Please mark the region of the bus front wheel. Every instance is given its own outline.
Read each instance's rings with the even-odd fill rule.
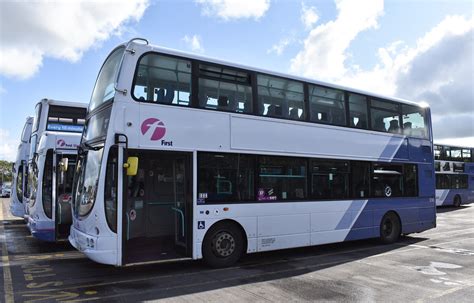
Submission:
[[[401,233],[401,226],[400,221],[397,215],[393,212],[388,212],[383,216],[380,226],[380,239],[382,243],[388,244],[396,242],[399,238]]]
[[[239,260],[243,253],[244,247],[244,238],[240,229],[235,224],[228,222],[221,222],[223,223],[218,223],[212,226],[206,234],[203,243],[202,251],[205,262],[210,266],[215,268],[219,268],[231,266]]]
[[[461,206],[461,199],[459,195],[456,195],[454,198],[453,204],[456,208]]]

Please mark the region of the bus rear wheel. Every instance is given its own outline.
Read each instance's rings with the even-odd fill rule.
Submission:
[[[388,244],[396,242],[399,238],[401,233],[401,226],[400,221],[397,215],[393,212],[388,212],[383,216],[380,226],[380,241],[383,243]]]
[[[453,202],[453,206],[456,207],[456,208],[461,206],[461,199],[459,195],[456,195],[454,198]]]
[[[211,226],[204,239],[202,251],[205,262],[210,266],[214,268],[219,268],[231,266],[239,260],[243,253],[244,247],[244,238],[240,229],[235,224],[228,222],[222,222]]]

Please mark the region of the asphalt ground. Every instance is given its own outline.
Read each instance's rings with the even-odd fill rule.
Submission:
[[[325,301],[354,302],[474,302],[474,205],[457,208],[438,208],[438,228],[404,237],[396,244],[384,245],[375,240],[367,240],[247,255],[234,267],[223,269],[210,269],[201,261],[182,261],[117,268],[94,263],[75,250],[66,242],[53,244],[41,242],[31,237],[23,221],[10,216],[8,210],[8,199],[1,199],[3,211],[0,207],[0,240],[2,256],[0,270],[0,302],[46,302],[63,301],[74,302],[87,301],[126,302],[160,300],[183,302],[263,302],[267,301],[278,302]]]

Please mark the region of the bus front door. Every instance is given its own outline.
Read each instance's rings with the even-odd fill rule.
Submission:
[[[189,242],[191,239],[189,230],[191,217],[191,175],[191,154],[162,152],[140,152],[136,153],[130,152],[128,156],[138,156],[139,160],[137,176],[127,177],[126,183],[127,191],[127,198],[124,209],[124,227],[123,234],[125,238],[124,245],[124,263],[133,263],[187,257],[191,255]]]
[[[57,240],[66,239],[69,235],[70,227],[72,223],[72,213],[71,208],[73,180],[76,162],[76,154],[68,154],[56,153],[54,161],[56,169],[55,176],[55,195],[52,196],[55,197],[54,209],[55,211],[55,231]],[[60,162],[64,159],[67,159],[68,166],[66,171],[61,170]]]

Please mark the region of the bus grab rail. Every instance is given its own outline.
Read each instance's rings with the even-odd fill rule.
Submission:
[[[182,231],[182,237],[186,236],[185,235],[184,216],[184,212],[181,210],[175,207],[171,207],[172,210],[177,212],[180,214]],[[127,240],[131,238],[129,236],[130,232],[130,220],[128,212],[126,213],[127,223]],[[166,205],[175,204],[173,203],[164,203],[152,202],[147,204],[152,205]]]
[[[179,213],[181,217],[181,221],[182,233],[182,237],[184,237],[185,236],[184,231],[184,215],[183,211],[175,207],[172,207],[171,209]]]
[[[176,207],[171,207],[172,210],[178,212],[180,216],[181,220],[182,233],[182,237],[186,236],[185,235],[184,233],[185,228],[184,223],[184,212],[180,209]],[[167,205],[175,205],[175,203],[167,203],[153,202],[149,202],[148,205],[162,206]]]

